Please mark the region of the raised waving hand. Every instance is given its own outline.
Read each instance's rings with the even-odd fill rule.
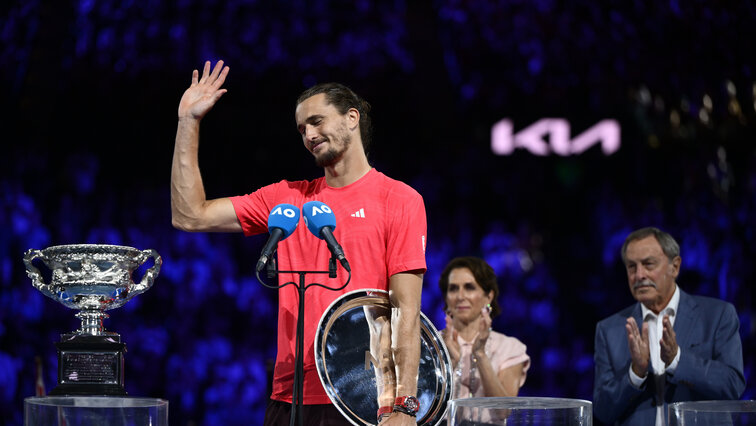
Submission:
[[[212,108],[222,95],[226,93],[227,89],[221,88],[229,71],[229,67],[224,65],[223,61],[219,60],[211,72],[211,62],[206,60],[201,79],[198,70],[193,70],[191,86],[184,93],[181,99],[178,110],[178,117],[199,120]]]

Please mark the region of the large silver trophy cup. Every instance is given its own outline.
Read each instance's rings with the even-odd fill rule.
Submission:
[[[61,341],[56,344],[58,352],[58,386],[49,393],[52,395],[126,395],[123,383],[123,354],[126,348],[118,333],[104,330],[103,319],[110,317],[105,311],[120,307],[134,297],[150,288],[160,270],[162,259],[155,250],[140,250],[131,247],[111,245],[76,244],[49,247],[43,250],[29,249],[24,256],[25,268],[35,288],[47,296],[70,308],[80,311],[75,315],[81,319],[81,326],[78,330],[61,335]],[[150,258],[154,259],[154,264],[144,274],[139,283],[133,281],[132,274]],[[50,282],[46,283],[42,272],[32,263],[38,259],[51,271]]]

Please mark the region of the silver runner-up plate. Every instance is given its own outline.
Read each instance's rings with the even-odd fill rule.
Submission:
[[[363,290],[348,292],[336,299],[324,313],[316,331],[314,356],[319,377],[333,404],[353,425],[376,425],[378,406],[393,405],[396,377],[390,349],[391,343],[391,307],[387,290]],[[452,390],[452,372],[449,354],[440,334],[429,319],[421,311],[421,350],[419,366],[417,397],[421,406],[416,420],[419,425],[435,425],[445,417]]]

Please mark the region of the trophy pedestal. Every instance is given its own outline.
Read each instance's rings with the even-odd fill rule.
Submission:
[[[58,355],[58,385],[49,393],[54,396],[73,395],[88,395],[123,396],[127,395],[124,386],[124,353],[127,347],[120,340],[120,336],[114,332],[101,335],[63,334],[61,342],[56,343]]]
[[[535,397],[476,397],[451,400],[448,416],[448,426],[531,425],[574,426],[589,426],[593,424],[592,409],[592,402],[584,400],[561,398]]]
[[[756,424],[756,400],[709,400],[707,401],[688,401],[669,404],[667,411],[668,419],[668,424],[672,426],[689,425],[725,425],[729,426],[748,425]]]
[[[105,397],[77,396],[75,397],[29,397],[24,400],[24,425],[30,426],[41,425],[112,426],[132,425],[137,426],[168,426],[168,400],[153,398]]]

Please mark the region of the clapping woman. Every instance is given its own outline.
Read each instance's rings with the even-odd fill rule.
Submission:
[[[494,271],[484,260],[476,257],[459,257],[450,261],[442,273],[439,284],[445,300],[446,326],[442,333],[450,355],[454,371],[453,398],[517,396],[520,388],[524,383],[530,363],[530,359],[526,352],[526,346],[516,338],[491,330],[491,319],[500,313],[500,309],[497,300],[499,291]]]

